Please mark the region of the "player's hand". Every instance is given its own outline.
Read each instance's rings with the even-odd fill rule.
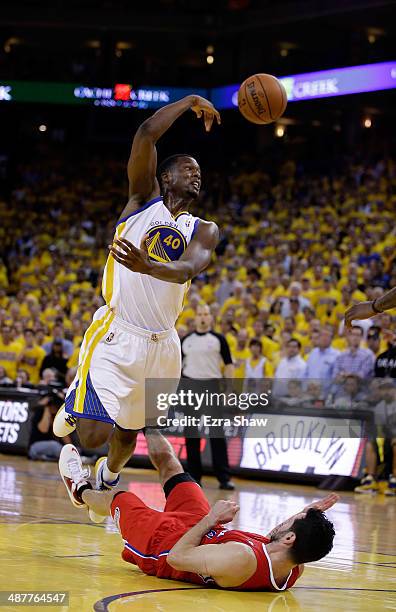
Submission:
[[[347,328],[352,328],[352,320],[360,320],[369,318],[379,313],[374,312],[371,301],[366,302],[361,302],[351,307],[346,311],[345,316],[345,324]]]
[[[132,271],[144,274],[149,274],[151,269],[151,262],[148,254],[146,244],[144,248],[138,248],[124,238],[119,238],[114,240],[113,244],[109,246],[110,253],[116,261]]]
[[[216,109],[211,102],[200,96],[195,96],[194,94],[192,102],[191,109],[196,115],[199,120],[203,116],[205,128],[206,131],[209,132],[212,126],[215,116],[219,126],[221,124],[221,120],[220,113]]]
[[[337,493],[332,493],[320,500],[314,502],[305,507],[303,511],[305,513],[310,509],[317,509],[322,511],[326,511],[339,501],[340,497]]]
[[[235,502],[226,500],[220,500],[215,503],[208,514],[208,518],[212,526],[214,526],[217,524],[224,524],[228,523],[233,520],[236,514],[239,510],[239,506]]]

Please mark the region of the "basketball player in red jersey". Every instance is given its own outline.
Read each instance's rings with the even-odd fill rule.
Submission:
[[[303,572],[304,563],[319,560],[331,551],[335,534],[333,525],[323,513],[338,501],[338,495],[332,494],[306,507],[302,511],[276,527],[266,536],[222,527],[233,520],[240,507],[232,501],[219,501],[211,508],[200,486],[184,471],[169,442],[159,432],[149,431],[146,435],[151,461],[157,469],[166,497],[164,512],[151,509],[132,492],[94,491],[86,478],[77,449],[72,445],[64,445],[59,462],[60,472],[73,505],[81,508],[86,507],[101,515],[110,514],[116,522],[124,542],[123,560],[138,566],[146,575],[229,589],[282,591],[292,586]]]

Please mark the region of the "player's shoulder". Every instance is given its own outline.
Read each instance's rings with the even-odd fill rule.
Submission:
[[[219,238],[219,229],[216,223],[212,221],[205,220],[197,217],[194,223],[194,235],[202,241],[206,243],[211,244],[217,245]]]

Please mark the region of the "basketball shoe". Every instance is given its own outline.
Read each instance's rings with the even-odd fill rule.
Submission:
[[[354,492],[361,494],[374,494],[378,492],[378,483],[372,475],[367,474],[362,478],[359,486],[355,487]]]
[[[384,490],[384,494],[388,496],[396,496],[396,476],[392,474],[389,478],[388,485],[386,489]]]
[[[81,496],[84,490],[88,489],[92,489],[92,485],[88,482],[89,474],[89,469],[84,469],[82,463],[81,458],[77,449],[74,445],[68,444],[62,447],[58,464],[60,473],[71,501],[76,508],[83,508],[87,506],[83,501]]]
[[[103,477],[103,470],[107,460],[107,457],[102,457],[97,460],[95,467],[95,489],[102,491],[108,491],[114,489],[118,485],[120,478],[119,476],[112,482],[105,481]],[[92,522],[97,523],[102,523],[106,518],[106,516],[101,515],[95,512],[91,509],[89,509],[89,516]]]
[[[66,412],[65,408],[65,404],[63,404],[56,414],[53,424],[53,431],[54,435],[61,438],[69,435],[75,431],[77,423],[77,418],[70,414]]]

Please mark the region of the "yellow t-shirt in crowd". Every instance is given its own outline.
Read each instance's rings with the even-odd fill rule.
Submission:
[[[0,365],[3,366],[6,371],[7,376],[13,380],[16,378],[18,357],[22,351],[23,347],[22,343],[17,341],[13,341],[7,345],[3,343],[2,339],[0,339]]]
[[[20,356],[21,358],[18,362],[19,367],[20,367],[28,372],[30,381],[33,384],[38,384],[40,380],[40,368],[43,360],[46,354],[45,350],[41,346],[36,345],[31,348],[24,348]]]
[[[249,357],[251,353],[248,347],[243,348],[245,349],[239,350],[236,347],[232,352],[232,356],[235,367],[234,372],[234,378],[243,378],[245,369],[245,362]]]

